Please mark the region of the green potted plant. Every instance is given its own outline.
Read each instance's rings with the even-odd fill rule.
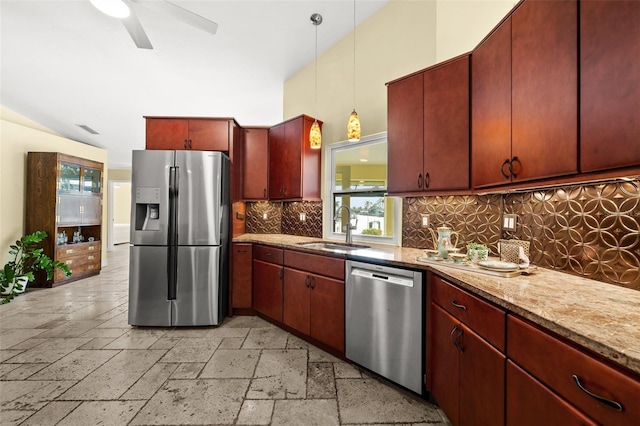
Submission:
[[[1,293],[4,298],[0,303],[3,304],[9,303],[17,294],[24,291],[28,282],[32,282],[35,278],[34,273],[39,270],[45,271],[48,280],[52,278],[56,268],[62,269],[66,276],[71,275],[71,271],[67,265],[61,262],[53,260],[45,254],[39,244],[47,237],[47,233],[43,231],[37,231],[23,237],[10,246],[9,254],[14,257],[6,263],[0,272],[0,281]]]

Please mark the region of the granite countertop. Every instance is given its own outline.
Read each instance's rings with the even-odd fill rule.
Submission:
[[[640,296],[640,292],[610,284],[538,267],[532,274],[506,278],[492,276],[452,267],[442,263],[425,263],[415,259],[423,254],[423,250],[372,244],[370,249],[357,250],[347,254],[334,253],[314,248],[305,248],[298,244],[323,239],[279,234],[245,234],[233,239],[233,242],[262,243],[287,248],[293,248],[313,253],[384,264],[433,271],[452,282],[506,309],[559,334],[640,375]]]

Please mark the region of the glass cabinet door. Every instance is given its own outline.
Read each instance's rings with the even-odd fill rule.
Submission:
[[[83,191],[88,193],[92,193],[97,194],[101,193],[101,170],[85,167],[84,170]]]
[[[80,192],[80,172],[81,168],[79,165],[60,162],[60,167],[59,190],[67,192]]]

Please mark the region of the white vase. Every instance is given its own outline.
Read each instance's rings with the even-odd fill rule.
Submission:
[[[11,294],[16,283],[21,284],[21,289],[16,289],[16,293],[22,293],[25,291],[28,281],[28,277],[26,276],[19,276],[21,277],[16,277],[13,282],[9,283],[7,289],[2,291],[1,295],[5,296],[9,294]]]

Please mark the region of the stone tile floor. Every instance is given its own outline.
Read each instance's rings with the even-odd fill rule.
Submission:
[[[334,357],[273,325],[256,317],[232,317],[218,327],[188,328],[134,328],[127,325],[128,247],[124,244],[108,254],[108,264],[100,275],[51,289],[34,289],[18,297],[10,304],[0,306],[0,425],[276,425],[404,425],[449,424],[440,409],[416,396]]]

